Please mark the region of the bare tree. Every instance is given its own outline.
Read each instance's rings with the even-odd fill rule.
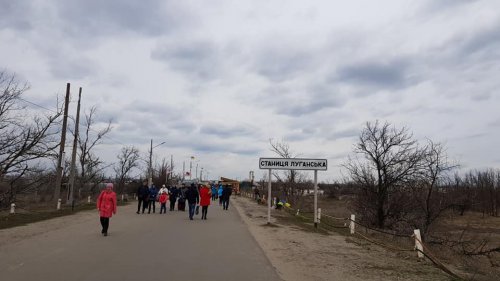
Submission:
[[[128,177],[131,170],[139,165],[138,161],[140,157],[139,154],[139,150],[132,146],[130,147],[123,147],[120,153],[117,157],[118,159],[118,163],[116,163],[114,169],[116,176],[118,180],[119,188],[118,187],[119,192],[123,193],[124,188],[125,184],[125,181]]]
[[[84,130],[80,130],[80,137],[78,138],[80,173],[80,183],[81,189],[87,183],[93,182],[94,184],[91,188],[91,193],[95,187],[95,183],[102,180],[102,168],[99,166],[104,163],[93,152],[94,148],[102,142],[103,137],[111,131],[111,121],[108,121],[105,127],[99,130],[95,130],[94,128],[96,124],[95,118],[96,118],[97,109],[94,105],[87,114],[85,114]]]
[[[445,210],[451,206],[451,202],[444,200],[443,192],[438,192],[438,187],[443,186],[446,181],[450,171],[458,166],[450,164],[446,155],[444,145],[428,140],[427,150],[424,155],[423,164],[423,168],[416,184],[414,185],[416,193],[414,197],[419,201],[420,207],[423,214],[421,221],[417,226],[423,233],[425,235],[427,234],[431,225],[441,214]]]
[[[384,227],[387,216],[393,213],[393,208],[402,201],[394,200],[390,200],[391,195],[396,195],[399,190],[407,188],[407,185],[422,168],[422,160],[424,159],[426,148],[420,148],[410,132],[406,128],[398,129],[386,122],[381,125],[378,120],[374,123],[367,122],[355,146],[354,151],[358,154],[362,155],[365,159],[354,158],[350,158],[344,166],[348,170],[351,180],[360,186],[361,190],[358,198],[362,208],[366,211],[372,214],[378,227]]]
[[[20,104],[22,94],[30,88],[26,83],[22,84],[16,79],[15,75],[10,75],[5,72],[0,72],[0,178],[2,178],[8,173],[22,173],[29,166],[28,163],[38,159],[54,156],[55,150],[59,144],[54,136],[57,132],[55,127],[57,118],[61,115],[62,109],[51,115],[42,116],[36,115],[31,118]]]
[[[304,190],[307,185],[303,185],[297,184],[305,181],[305,178],[303,174],[296,170],[287,170],[283,172],[285,176],[283,179],[279,172],[273,172],[273,176],[278,180],[278,183],[282,184],[283,192],[286,200],[297,204],[301,202],[299,202]],[[296,158],[298,155],[291,150],[290,146],[287,142],[283,140],[279,141],[275,141],[271,138],[269,141],[271,147],[271,151],[283,158]]]
[[[62,107],[51,115],[39,115],[28,112],[25,107],[21,104],[22,100],[21,96],[29,89],[28,84],[19,82],[15,76],[4,71],[0,71],[0,179],[4,179],[6,175],[10,175],[10,196],[0,195],[0,200],[2,203],[7,196],[10,200],[14,200],[17,189],[14,183],[31,170],[35,170],[38,160],[54,157],[56,153],[55,149],[60,145],[56,138],[57,130],[57,120],[62,112]]]

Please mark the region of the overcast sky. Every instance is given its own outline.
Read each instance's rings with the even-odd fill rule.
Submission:
[[[55,108],[57,98],[63,97],[67,81],[72,85],[71,112],[76,111],[77,88],[83,87],[82,107],[86,110],[97,104],[100,122],[112,119],[113,129],[98,152],[107,163],[115,162],[121,146],[134,144],[145,156],[151,141],[164,144],[154,149],[155,159],[174,157],[177,171],[182,170],[182,162],[189,164],[190,155],[213,178],[221,176],[244,179],[252,169],[259,180],[265,172],[258,169],[258,157],[275,156],[270,150],[269,139],[285,140],[296,154],[305,158],[326,158],[329,162],[328,172],[319,172],[320,179],[327,182],[339,179],[342,173],[340,166],[352,151],[353,146],[366,121],[387,121],[399,127],[407,126],[419,140],[431,139],[445,144],[450,158],[459,162],[463,169],[500,168],[500,1],[433,0],[425,1],[277,1],[179,1],[91,0],[29,1],[0,0],[0,68],[30,83],[31,89],[24,95],[25,99],[48,108]]]

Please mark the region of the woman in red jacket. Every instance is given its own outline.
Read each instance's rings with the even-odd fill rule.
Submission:
[[[207,213],[209,204],[210,206],[211,196],[211,192],[209,187],[203,184],[200,190],[200,205],[202,208],[202,215],[201,219],[204,220],[202,219],[206,220],[207,218]]]
[[[107,183],[105,189],[100,194],[97,200],[97,208],[100,214],[100,220],[102,227],[102,233],[106,237],[109,225],[109,220],[112,215],[116,214],[117,206],[116,194],[113,190],[113,183]]]

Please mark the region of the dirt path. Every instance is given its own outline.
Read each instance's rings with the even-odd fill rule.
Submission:
[[[345,280],[349,281],[362,280],[452,280],[428,262],[417,260],[416,255],[413,257],[387,251],[379,246],[356,243],[355,239],[336,234],[325,235],[306,231],[293,224],[287,224],[273,219],[274,226],[270,227],[265,225],[267,220],[267,207],[257,204],[249,198],[239,197],[234,200],[237,209],[253,235],[268,257],[273,265],[277,270],[281,278],[287,281],[320,280]],[[273,210],[274,217],[284,215],[279,211]]]

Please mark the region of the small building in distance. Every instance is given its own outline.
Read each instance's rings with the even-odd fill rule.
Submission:
[[[240,182],[236,180],[231,179],[223,177],[222,176],[219,182],[220,183],[223,185],[231,185],[233,190],[234,194],[240,194]]]

